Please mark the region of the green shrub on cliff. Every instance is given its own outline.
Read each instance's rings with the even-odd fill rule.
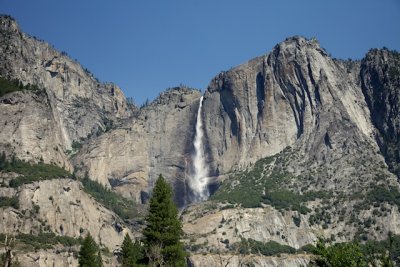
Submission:
[[[96,200],[107,208],[113,211],[120,216],[123,220],[135,218],[137,214],[135,207],[136,207],[135,201],[127,199],[120,195],[108,189],[101,184],[86,177],[81,181],[84,187],[84,191],[94,197]]]
[[[14,196],[15,197],[0,197],[0,208],[3,207],[12,207],[16,209],[20,208],[19,207],[19,201],[18,197]]]
[[[0,97],[12,92],[25,90],[40,91],[40,90],[36,85],[26,84],[28,85],[23,85],[23,83],[19,80],[17,79],[11,80],[1,77],[0,78]]]
[[[11,180],[9,186],[15,188],[27,183],[31,183],[37,181],[53,179],[58,178],[69,178],[73,176],[67,171],[55,165],[47,164],[41,162],[32,164],[27,162],[22,161],[13,157],[10,162],[6,161],[2,161],[1,168],[0,170],[7,172],[13,172],[19,174],[19,176]]]

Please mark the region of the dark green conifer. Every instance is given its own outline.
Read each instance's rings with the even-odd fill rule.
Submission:
[[[132,267],[139,266],[138,263],[142,258],[142,254],[141,247],[138,243],[138,242],[133,243],[129,235],[127,233],[122,244],[122,252],[121,259],[122,267]]]
[[[147,222],[147,226],[143,232],[145,249],[150,265],[161,266],[186,266],[185,256],[186,256],[182,243],[180,241],[182,234],[182,226],[178,216],[178,210],[172,199],[172,190],[170,186],[161,175],[156,182],[150,202],[150,206],[149,213],[146,220]]]
[[[101,267],[102,265],[102,261],[99,248],[94,240],[91,236],[89,232],[86,237],[84,239],[81,246],[79,253],[79,266],[82,267]]]

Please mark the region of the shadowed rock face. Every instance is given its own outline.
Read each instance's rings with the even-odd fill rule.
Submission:
[[[361,66],[361,79],[362,89],[371,112],[372,121],[377,130],[376,136],[380,149],[386,160],[389,166],[390,170],[400,177],[400,85],[400,55],[398,52],[390,51],[386,49],[380,50],[374,50],[370,51],[362,61]]]

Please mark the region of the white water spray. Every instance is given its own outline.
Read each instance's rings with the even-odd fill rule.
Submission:
[[[201,112],[202,108],[203,96],[200,99],[199,108],[198,108],[196,124],[196,130],[195,134],[194,145],[195,151],[193,159],[194,174],[190,177],[189,184],[192,190],[194,199],[192,200],[195,202],[206,200],[209,196],[209,192],[207,187],[208,183],[208,171],[207,167],[205,163],[204,155],[203,140],[204,133],[203,132],[202,113]]]

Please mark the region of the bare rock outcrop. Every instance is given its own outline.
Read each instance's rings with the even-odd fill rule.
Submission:
[[[21,266],[48,267],[67,267],[78,266],[78,258],[74,257],[73,252],[60,252],[45,250],[40,250],[42,251],[24,253],[16,254],[15,257],[20,263]]]
[[[13,154],[22,160],[42,160],[45,162],[51,162],[64,167],[69,170],[72,170],[72,166],[69,161],[63,142],[64,138],[62,129],[60,129],[57,121],[55,120],[51,110],[51,104],[45,92],[34,93],[29,92],[16,92],[0,98],[0,123],[1,127],[0,142],[0,149],[9,155]]]
[[[19,200],[19,208],[17,209],[11,207],[5,208],[1,208],[0,233],[16,233],[37,234],[44,231],[49,231],[62,236],[67,236],[76,238],[83,237],[88,233],[92,235],[96,242],[106,247],[112,251],[121,245],[125,234],[126,233],[132,234],[130,230],[120,224],[122,228],[118,229],[117,224],[121,223],[121,219],[116,215],[99,204],[91,197],[84,192],[80,183],[76,181],[68,179],[53,179],[24,185],[11,192],[5,189],[5,193],[1,187],[0,190],[1,195],[10,197],[15,194]]]
[[[224,254],[219,255],[217,254],[211,254],[207,255],[201,254],[195,254],[190,256],[189,260],[193,267],[225,266],[226,267],[246,266],[263,267],[300,267],[309,265],[310,259],[308,255],[284,255],[269,257],[257,255],[246,255]]]
[[[42,250],[31,252],[19,253],[15,255],[15,259],[17,259],[21,266],[40,267],[74,267],[79,265],[78,259],[76,257],[73,252],[67,251],[61,251],[56,249],[54,250]],[[115,257],[109,257],[102,254],[102,260],[103,266],[108,267],[114,267],[119,265]]]

